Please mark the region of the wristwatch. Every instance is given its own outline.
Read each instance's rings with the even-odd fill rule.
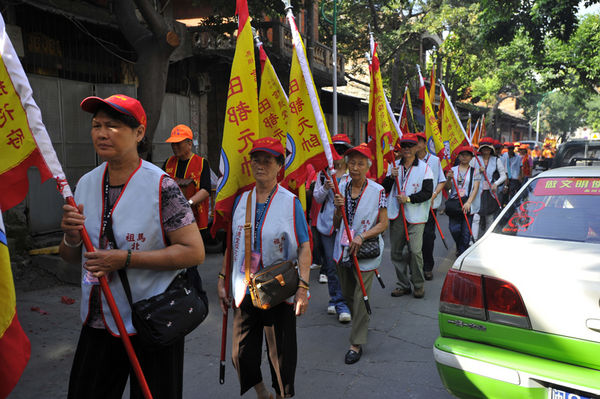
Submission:
[[[189,205],[193,205],[193,200],[191,199],[188,200]]]

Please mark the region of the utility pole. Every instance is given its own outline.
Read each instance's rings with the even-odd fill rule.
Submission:
[[[325,21],[333,26],[332,47],[332,51],[333,79],[333,102],[332,106],[333,126],[333,131],[332,135],[339,134],[338,130],[337,93],[337,27],[337,0],[333,0],[333,20],[329,20],[325,15],[324,10],[324,3],[322,3],[321,8],[321,12],[323,17]]]

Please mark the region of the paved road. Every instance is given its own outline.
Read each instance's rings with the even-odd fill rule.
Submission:
[[[326,310],[328,297],[326,285],[318,284],[318,271],[311,272],[311,299],[308,313],[298,319],[298,336],[299,358],[296,376],[296,398],[451,398],[444,388],[437,373],[432,353],[432,346],[438,334],[437,315],[439,295],[445,274],[454,259],[454,244],[447,230],[447,217],[439,216],[450,250],[446,251],[440,239],[436,240],[436,267],[433,281],[426,282],[426,292],[424,300],[410,297],[392,298],[389,293],[394,288],[395,275],[390,261],[388,244],[380,271],[387,286],[384,290],[374,281],[370,301],[373,312],[368,344],[364,348],[362,360],[353,365],[345,365],[343,359],[348,347],[349,326],[338,323],[334,316],[327,315]],[[31,341],[32,347],[31,359],[19,383],[9,399],[65,398],[69,373],[80,328],[79,305],[80,291],[78,287],[64,285],[48,289],[17,293],[17,305],[19,318]],[[216,279],[222,257],[210,254],[201,268],[201,274],[211,302],[211,312],[205,322],[187,338],[185,358],[184,398],[239,398],[239,386],[236,373],[230,361],[231,342],[229,340],[225,385],[218,384],[218,371],[222,317],[216,302]],[[263,355],[263,375],[268,386],[271,382],[266,355]],[[61,304],[62,295],[77,299],[74,305]],[[37,307],[49,313],[43,315],[31,308]],[[256,397],[252,392],[244,397]]]

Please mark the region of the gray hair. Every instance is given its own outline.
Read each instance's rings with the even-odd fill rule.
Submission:
[[[367,158],[368,167],[370,168],[372,165],[372,160],[370,158],[366,157],[364,158]],[[349,163],[348,160],[349,162],[349,157],[350,156],[346,155],[344,157],[344,161],[347,165]]]

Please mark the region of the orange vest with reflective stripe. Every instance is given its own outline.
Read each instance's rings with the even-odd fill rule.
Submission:
[[[200,183],[203,167],[203,158],[196,154],[192,154],[184,174],[184,179],[192,179],[195,184],[190,184],[181,188],[187,200],[191,197],[200,190]],[[192,206],[192,210],[197,224],[200,230],[207,228],[208,224],[208,217],[210,196],[198,204]],[[166,163],[166,172],[177,181],[181,180],[176,177],[178,161],[177,156],[171,156]]]

